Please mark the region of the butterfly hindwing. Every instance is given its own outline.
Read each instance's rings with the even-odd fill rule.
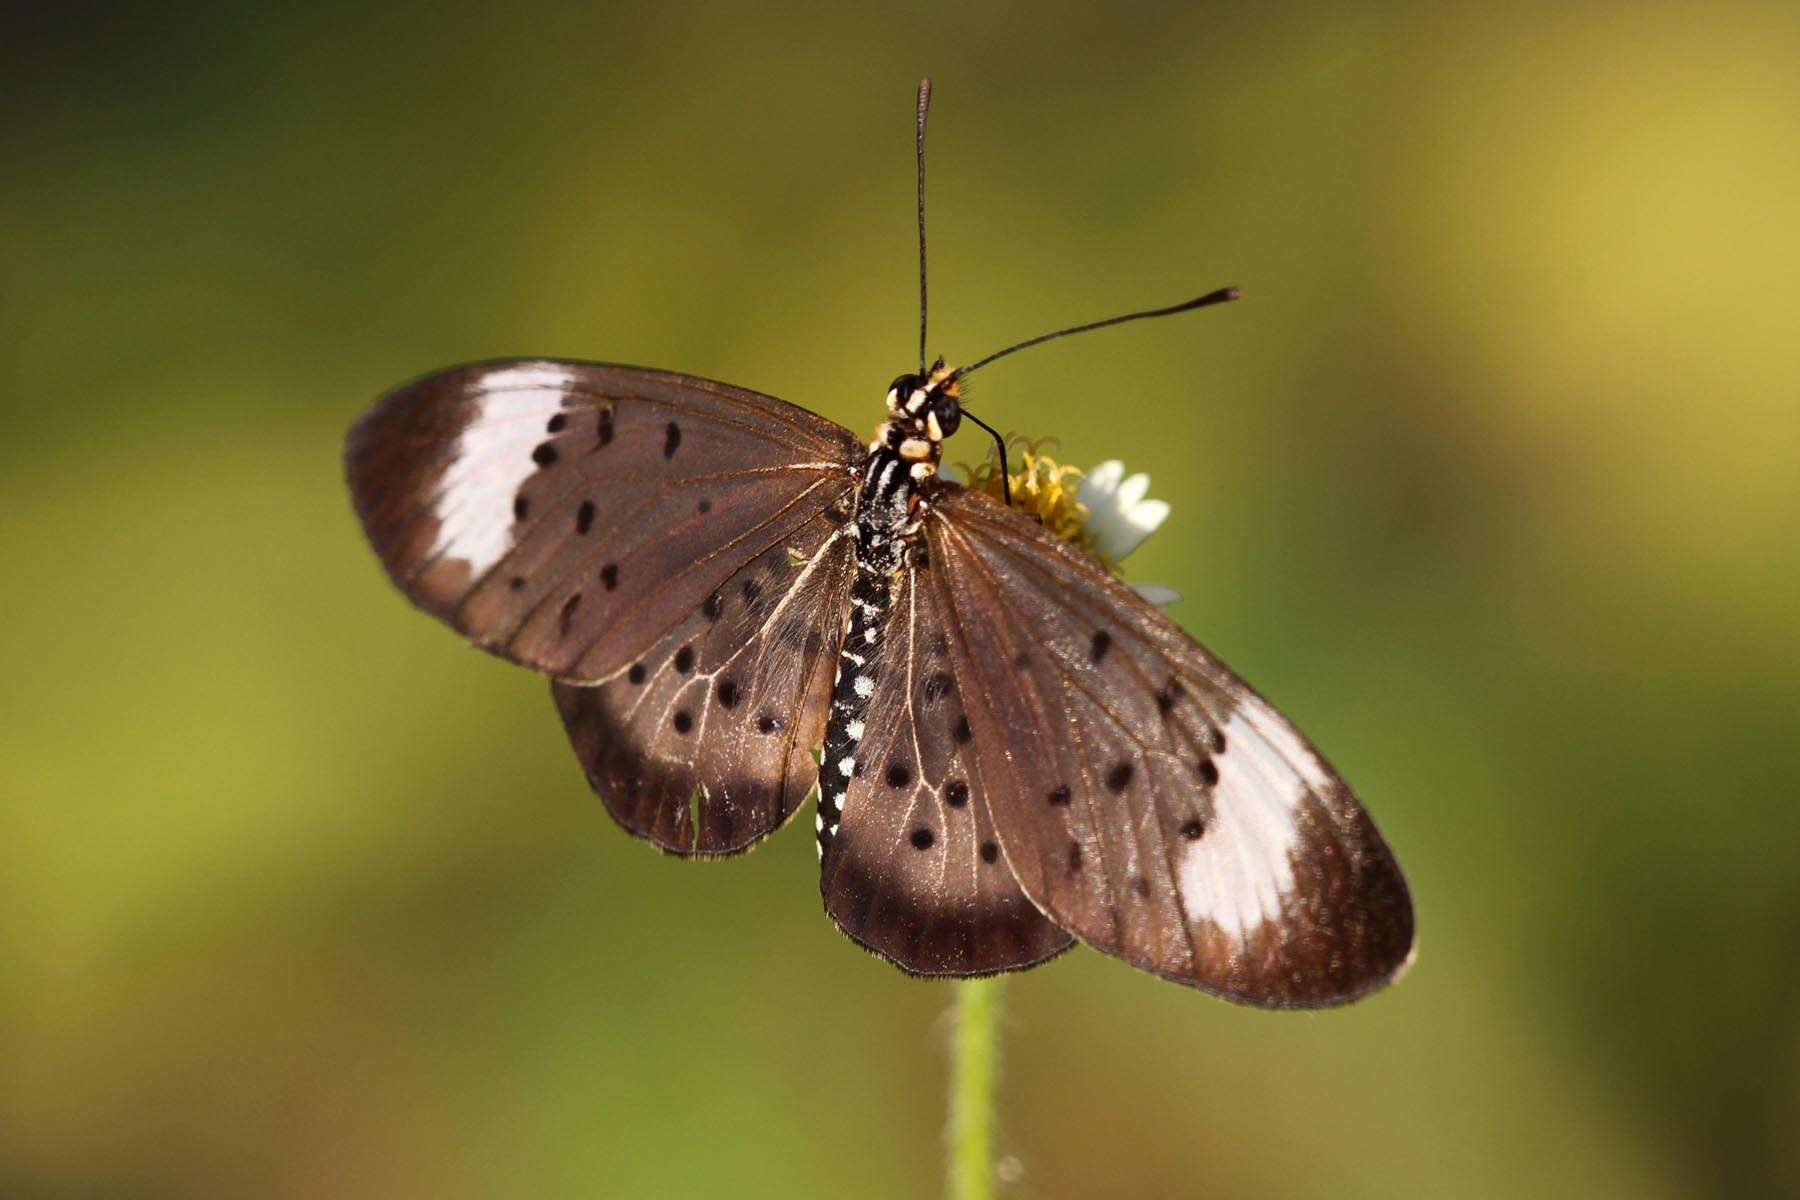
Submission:
[[[818,776],[813,751],[822,738],[854,558],[854,537],[821,516],[786,542],[745,563],[642,657],[595,686],[553,683],[554,697],[574,749],[592,786],[622,826],[670,851],[685,854],[732,854],[779,827],[797,810]]]
[[[952,640],[988,802],[1008,864],[1025,893],[1066,931],[1148,970],[1238,1001],[1273,1007],[1317,1006],[1348,1001],[1390,981],[1411,957],[1414,922],[1406,885],[1382,838],[1346,784],[1286,720],[1164,615],[1066,543],[983,495],[945,484],[933,495],[926,539],[965,641]]]
[[[1038,912],[1017,885],[1002,858],[971,744],[975,735],[964,709],[946,611],[924,555],[915,554],[896,582],[891,616],[863,675],[874,683],[839,826],[823,854],[822,889],[827,912],[848,936],[914,975],[968,976],[1026,967],[1066,949],[1072,939]],[[822,769],[838,772],[845,764],[827,762]]]
[[[791,540],[817,518],[849,520],[861,447],[849,431],[792,405],[746,390],[665,372],[553,360],[513,360],[453,368],[403,386],[384,397],[350,433],[345,462],[354,502],[375,548],[394,580],[418,604],[489,650],[560,678],[589,683],[624,669],[646,653],[748,561]]]

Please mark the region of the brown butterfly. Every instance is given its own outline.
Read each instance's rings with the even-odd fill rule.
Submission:
[[[1236,1001],[1272,1007],[1329,1005],[1354,999],[1390,981],[1411,961],[1414,923],[1406,884],[1383,839],[1342,778],[1280,714],[1162,613],[1077,548],[1000,500],[938,477],[942,446],[966,416],[959,385],[974,369],[1047,338],[1236,298],[1227,288],[1186,303],[1045,334],[961,368],[925,363],[922,311],[920,369],[894,380],[885,397],[889,415],[870,444],[805,409],[741,388],[662,371],[574,361],[505,360],[448,369],[387,393],[348,435],[348,485],[369,538],[395,583],[417,604],[485,648],[552,677],[554,698],[589,782],[621,825],[674,854],[712,856],[741,852],[788,821],[816,785],[824,907],[848,936],[912,974],[965,977],[1031,966],[1081,940],[1150,971]],[[923,156],[927,80],[918,107],[921,287],[924,293]]]

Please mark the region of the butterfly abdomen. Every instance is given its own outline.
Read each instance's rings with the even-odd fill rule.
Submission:
[[[857,769],[857,753],[865,734],[863,720],[875,689],[874,665],[877,649],[891,615],[893,578],[905,559],[911,521],[910,506],[915,485],[905,461],[890,448],[880,447],[871,452],[863,470],[856,515],[856,578],[852,588],[848,627],[840,650],[820,767],[819,806],[816,828],[821,855],[835,835],[842,816],[844,796]]]

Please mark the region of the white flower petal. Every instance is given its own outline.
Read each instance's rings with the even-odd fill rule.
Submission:
[[[1137,529],[1127,524],[1122,523],[1108,530],[1105,538],[1096,537],[1096,545],[1103,555],[1116,563],[1127,557],[1147,538],[1149,531]]]
[[[1138,473],[1124,480],[1117,490],[1116,504],[1122,510],[1128,512],[1139,504],[1147,493],[1149,482],[1148,474]]]
[[[1139,539],[1134,531],[1127,526],[1123,517],[1114,509],[1107,507],[1091,509],[1087,528],[1093,539],[1095,552],[1105,560],[1116,562],[1132,549]]]
[[[1138,547],[1162,522],[1168,515],[1168,505],[1160,501],[1143,501],[1134,508],[1106,510],[1106,518],[1102,523],[1090,518],[1089,527],[1094,533],[1096,546],[1104,556],[1116,562],[1123,559]]]
[[[1102,462],[1086,473],[1078,485],[1077,497],[1080,502],[1091,507],[1098,503],[1106,502],[1117,489],[1124,472],[1124,466],[1121,460],[1114,459]]]
[[[1167,606],[1181,600],[1181,594],[1173,589],[1156,583],[1139,583],[1133,585],[1133,590],[1152,604],[1159,606]]]
[[[1142,501],[1127,514],[1128,521],[1145,536],[1155,531],[1166,520],[1171,510],[1167,502],[1153,499]]]

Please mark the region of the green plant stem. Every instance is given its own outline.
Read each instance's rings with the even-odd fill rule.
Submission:
[[[1001,1007],[1001,977],[995,976],[956,982],[955,1020],[952,1056],[950,1108],[950,1191],[952,1200],[991,1200],[995,1190],[994,1132],[998,1067],[998,1030]]]

